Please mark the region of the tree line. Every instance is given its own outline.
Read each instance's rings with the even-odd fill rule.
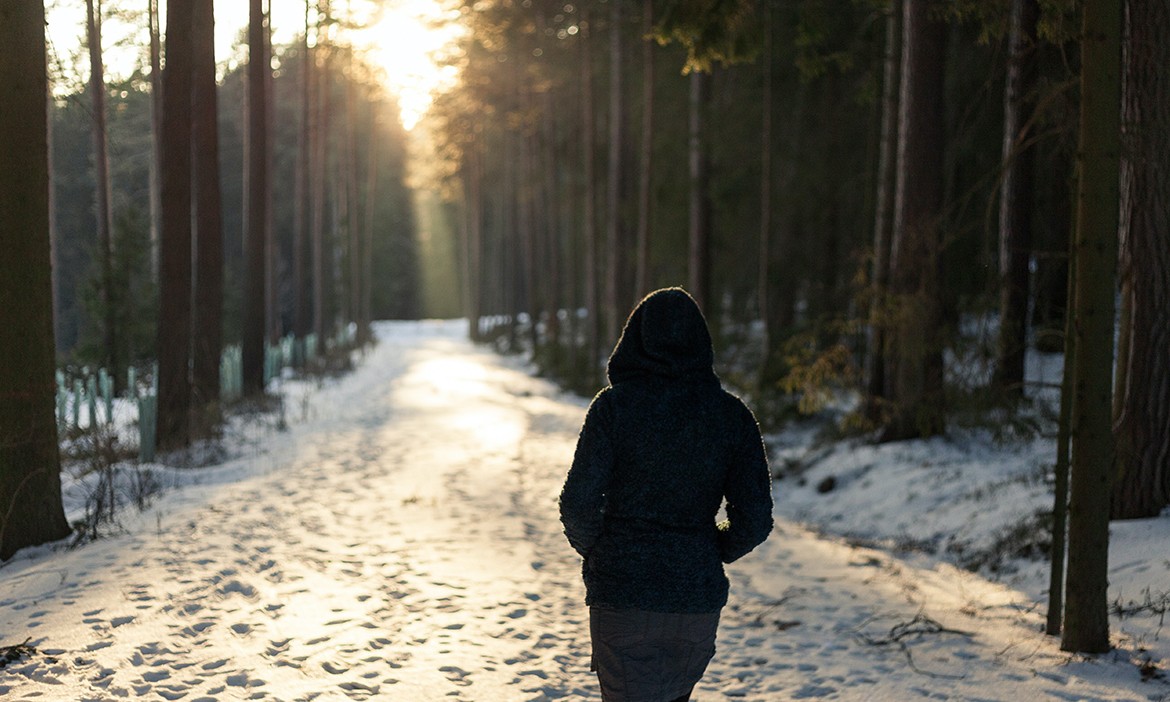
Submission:
[[[157,362],[158,447],[170,451],[216,434],[224,410],[219,395],[221,354],[227,343],[241,346],[245,401],[263,398],[266,347],[293,336],[297,366],[323,373],[349,355],[326,353],[348,327],[359,345],[369,341],[371,319],[417,316],[419,297],[412,196],[406,185],[406,136],[379,74],[352,45],[350,5],[336,9],[326,0],[304,2],[304,26],[290,46],[272,46],[269,6],[252,0],[246,44],[248,60],[218,76],[212,0],[166,2],[166,28],[160,26],[158,1],[104,8],[100,0],[85,0],[90,79],[82,86],[52,85],[41,0],[10,2],[14,41],[5,45],[0,79],[10,100],[4,114],[0,231],[12,254],[5,257],[4,306],[0,419],[0,560],[24,546],[62,538],[69,530],[62,510],[56,421],[43,413],[44,394],[52,404],[55,365],[104,367],[122,388],[130,364],[148,370]],[[105,79],[101,23],[112,15],[144,26],[146,64],[114,83]]]
[[[1035,394],[1024,371],[1031,350],[1065,353],[1055,519],[1063,520],[1070,481],[1068,589],[1054,579],[1051,630],[1065,623],[1064,646],[1074,651],[1109,648],[1105,591],[1108,519],[1157,516],[1170,502],[1170,314],[1166,270],[1170,224],[1164,198],[1170,155],[1167,78],[1170,11],[1161,0],[942,2],[929,0],[703,0],[699,2],[502,0],[460,3],[468,31],[460,55],[463,83],[435,106],[451,190],[460,193],[463,296],[471,337],[530,352],[542,371],[589,395],[602,384],[604,361],[632,304],[655,287],[684,284],[703,306],[727,363],[723,375],[749,393],[763,422],[775,421],[827,386],[853,391],[863,399],[849,421],[879,441],[941,435],[967,407],[1008,424]],[[947,372],[947,356],[983,359],[981,378],[957,378]],[[1064,521],[1058,521],[1053,569],[1063,575]],[[1118,342],[1114,345],[1114,299],[1120,300]]]

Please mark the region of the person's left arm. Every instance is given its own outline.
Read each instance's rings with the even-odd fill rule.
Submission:
[[[773,501],[771,489],[771,476],[759,427],[749,410],[743,406],[739,438],[730,457],[724,490],[726,501],[727,520],[718,525],[718,541],[721,559],[726,563],[730,563],[747,554],[766,539],[773,527]]]

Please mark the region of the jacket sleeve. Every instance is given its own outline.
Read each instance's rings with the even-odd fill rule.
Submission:
[[[747,554],[766,539],[773,526],[773,502],[771,488],[771,476],[759,427],[747,407],[742,409],[745,416],[737,445],[732,450],[724,488],[726,503],[727,520],[718,525],[718,544],[722,561],[729,564]]]
[[[559,499],[561,520],[570,545],[583,557],[587,556],[601,535],[605,502],[605,493],[611,477],[614,457],[610,428],[610,418],[608,402],[603,392],[597,396],[588,410],[577,444],[573,461]]]

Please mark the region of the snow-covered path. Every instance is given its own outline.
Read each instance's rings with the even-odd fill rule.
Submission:
[[[461,339],[462,324],[381,325],[382,341],[351,376],[310,396],[294,411],[290,430],[269,436],[248,456],[202,474],[200,483],[171,491],[123,534],[70,552],[39,554],[0,569],[0,646],[29,640],[39,652],[0,670],[0,693],[11,699],[72,700],[152,699],[179,700],[495,700],[600,699],[588,667],[587,623],[577,559],[562,537],[555,504],[586,404]],[[1153,700],[1154,688],[1123,684],[1099,662],[1070,662],[1037,632],[1039,618],[1020,595],[951,568],[916,567],[887,555],[816,538],[793,524],[782,523],[767,544],[731,569],[733,595],[721,625],[718,653],[695,699],[786,700],[790,699]]]

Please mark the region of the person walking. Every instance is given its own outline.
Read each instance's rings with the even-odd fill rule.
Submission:
[[[592,400],[560,498],[560,516],[569,544],[581,555],[592,642],[592,663],[605,702],[686,702],[713,656],[720,611],[727,601],[729,584],[722,566],[744,556],[765,540],[772,529],[771,477],[758,425],[750,410],[738,398],[723,390],[713,367],[714,355],[707,323],[694,299],[680,287],[653,291],[632,311],[608,363],[609,385]],[[725,503],[726,520],[715,521]]]

